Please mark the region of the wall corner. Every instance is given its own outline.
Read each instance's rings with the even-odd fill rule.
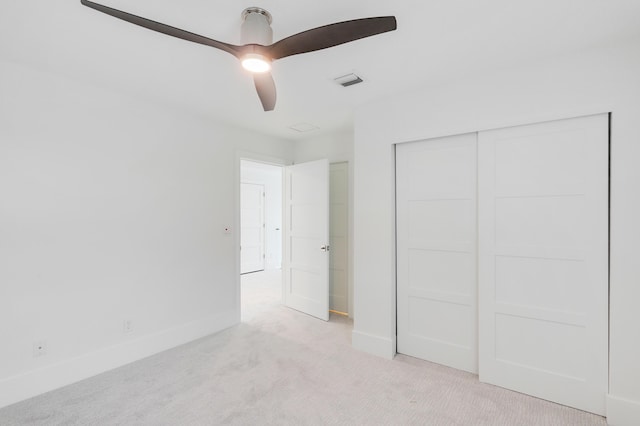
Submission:
[[[353,329],[352,334],[352,345],[355,349],[390,360],[395,357],[396,351],[395,337],[391,339],[362,332]]]
[[[609,394],[608,393],[606,400],[606,405],[607,421],[610,426],[633,426],[640,425],[640,402],[636,401],[632,401]]]

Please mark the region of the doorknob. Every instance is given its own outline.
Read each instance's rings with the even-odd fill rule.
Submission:
[[[328,252],[330,250],[330,246],[329,245],[324,245],[326,246],[322,246],[320,249],[325,252]]]

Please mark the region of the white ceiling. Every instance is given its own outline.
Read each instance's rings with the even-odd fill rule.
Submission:
[[[339,21],[365,17],[396,15],[399,30],[317,52],[285,58],[273,64],[273,74],[278,90],[276,111],[264,113],[250,78],[234,57],[224,52],[149,31],[82,6],[79,0],[46,0],[0,1],[0,58],[28,64],[105,87],[180,107],[216,120],[285,138],[297,139],[350,126],[354,107],[378,98],[474,73],[529,63],[568,52],[609,44],[640,35],[640,0],[461,0],[404,1],[360,0],[172,0],[103,0],[103,4],[222,41],[239,44],[242,9],[257,5],[272,12],[274,41],[311,28]],[[347,88],[339,87],[332,79],[353,71],[364,79],[365,83]],[[301,122],[313,124],[321,129],[308,133],[298,133],[287,127]]]

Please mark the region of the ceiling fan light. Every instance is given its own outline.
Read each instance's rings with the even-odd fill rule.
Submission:
[[[269,60],[262,55],[256,54],[251,53],[246,55],[242,58],[242,67],[251,72],[258,73],[262,73],[267,72],[271,70],[271,65]]]

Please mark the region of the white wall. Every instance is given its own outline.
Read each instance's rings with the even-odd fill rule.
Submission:
[[[358,109],[355,122],[355,203],[354,207],[355,241],[355,318],[353,341],[355,347],[390,358],[395,352],[395,297],[394,164],[393,144],[404,142],[602,112],[612,111],[611,239],[610,304],[610,388],[608,420],[615,425],[640,424],[640,340],[638,332],[640,321],[640,271],[637,267],[640,251],[640,118],[640,40],[636,40],[614,47],[604,48],[484,75],[471,76],[463,80],[432,85],[412,93],[396,96]]]
[[[100,372],[233,325],[239,321],[237,243],[236,235],[224,235],[223,228],[237,222],[238,176],[237,151],[261,153],[283,158],[292,158],[292,143],[216,124],[173,110],[7,62],[0,64],[0,407]],[[33,341],[47,341],[47,355],[35,358],[31,354]],[[133,333],[123,334],[123,320],[132,320]]]
[[[265,269],[269,270],[280,269],[282,264],[282,207],[283,171],[282,167],[247,161],[241,161],[241,182],[248,183],[262,184],[265,188]]]
[[[353,162],[354,148],[354,144],[353,140],[354,136],[352,129],[348,129],[318,136],[296,142],[294,146],[294,161],[297,163],[325,158],[331,163],[340,162]]]
[[[326,158],[331,163],[344,162],[348,162],[348,184],[349,204],[348,208],[349,212],[348,225],[348,281],[349,293],[348,298],[349,312],[349,316],[353,318],[354,307],[353,306],[353,240],[353,188],[354,147],[354,136],[352,128],[345,130],[319,136],[296,142],[294,146],[294,162],[298,163]]]

